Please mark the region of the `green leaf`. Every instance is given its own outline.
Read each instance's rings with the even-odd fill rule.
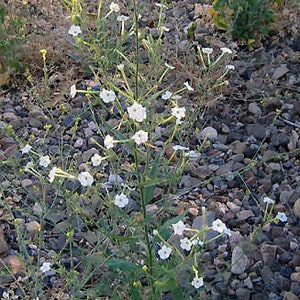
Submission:
[[[115,270],[120,270],[126,272],[133,272],[137,270],[137,266],[135,265],[131,262],[126,260],[118,259],[111,259],[106,262],[106,264],[110,269]]]

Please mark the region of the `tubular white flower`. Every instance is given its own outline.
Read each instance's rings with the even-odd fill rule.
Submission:
[[[104,144],[105,148],[110,149],[114,147],[114,142],[115,142],[113,137],[109,135],[107,135],[104,140]]]
[[[48,166],[51,162],[49,156],[47,155],[45,156],[40,157],[39,161],[39,165],[45,168],[48,167]]]
[[[192,281],[191,284],[194,288],[198,289],[204,285],[203,278],[201,277],[197,278],[196,276]]]
[[[282,222],[286,222],[287,221],[287,217],[285,213],[283,212],[278,212],[275,218],[280,221]]]
[[[144,130],[140,130],[136,132],[131,138],[132,139],[136,142],[137,145],[139,145],[148,141],[148,132],[142,131]]]
[[[51,263],[49,262],[43,262],[42,266],[40,267],[40,271],[43,273],[45,273],[51,270]]]
[[[164,244],[158,252],[158,256],[159,254],[160,259],[164,260],[169,258],[171,254],[172,250],[171,248],[165,245]]]
[[[171,98],[172,94],[172,92],[168,91],[167,91],[162,95],[162,99],[166,100]]]
[[[186,225],[181,221],[176,222],[178,223],[172,224],[173,229],[175,236],[176,234],[179,235],[183,235],[185,228],[186,230]]]
[[[187,89],[187,90],[192,91],[194,91],[194,88],[190,86],[190,84],[186,81],[184,84]]]
[[[124,22],[129,19],[129,17],[124,15],[120,15],[117,17],[117,21],[122,22]]]
[[[56,167],[53,167],[50,171],[48,176],[49,178],[49,182],[52,183],[54,181],[56,173],[58,173],[56,172],[60,170]]]
[[[21,149],[21,153],[24,154],[25,154],[29,153],[32,148],[33,147],[28,144],[27,144]]]
[[[95,166],[95,167],[100,165],[103,159],[104,158],[97,153],[96,153],[92,156],[91,161],[93,166]]]
[[[119,194],[115,196],[114,204],[120,208],[123,208],[128,205],[129,201],[128,197],[123,193]]]
[[[213,48],[205,47],[204,47],[201,49],[204,54],[208,54],[209,55],[213,52]]]
[[[219,219],[215,219],[217,220],[213,221],[212,225],[212,229],[215,231],[220,232],[218,233],[223,233],[227,228],[225,224]]]
[[[82,33],[80,26],[76,25],[72,25],[69,30],[68,33],[74,37],[75,37]]]
[[[190,251],[192,246],[192,242],[186,237],[182,239],[180,239],[180,245],[181,249],[188,251]]]
[[[76,95],[77,91],[76,88],[76,84],[73,84],[70,89],[70,95],[72,99],[74,99]]]
[[[135,103],[134,104],[127,108],[128,114],[130,119],[132,119],[138,122],[141,122],[146,119],[147,115],[146,112],[146,108],[141,105],[142,104]]]
[[[117,3],[111,2],[110,7],[109,7],[111,11],[116,13],[120,11],[120,8],[118,4]]]
[[[232,54],[233,53],[232,50],[228,49],[230,48],[223,47],[219,49],[224,53]]]
[[[82,172],[78,175],[78,179],[82,186],[86,187],[87,186],[91,186],[93,184],[94,180],[94,179],[92,175],[91,176],[89,172],[85,171],[86,172]]]
[[[172,108],[171,112],[172,116],[174,116],[177,120],[181,121],[180,120],[185,117],[186,108],[184,107],[175,107],[173,108]]]
[[[116,98],[115,92],[111,90],[102,89],[101,94],[100,92],[100,97],[103,101],[105,103],[113,102]]]
[[[275,203],[275,200],[272,199],[268,197],[264,197],[263,202],[271,205]]]

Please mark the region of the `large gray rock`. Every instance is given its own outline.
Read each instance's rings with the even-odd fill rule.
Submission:
[[[231,271],[232,273],[237,275],[241,274],[246,270],[248,262],[248,258],[240,246],[236,246],[233,250],[232,254],[231,267]]]

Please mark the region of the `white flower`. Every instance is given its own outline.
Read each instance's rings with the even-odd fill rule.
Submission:
[[[189,148],[178,145],[175,145],[171,148],[175,151],[188,151],[189,149]]]
[[[233,65],[227,65],[224,67],[228,70],[235,70],[235,66]]]
[[[185,224],[181,221],[176,222],[178,223],[172,224],[173,229],[175,236],[176,234],[178,235],[182,235],[184,231],[186,228]]]
[[[201,155],[200,153],[194,150],[190,150],[192,151],[189,151],[183,154],[184,157],[192,158],[196,159],[200,157]]]
[[[182,239],[180,239],[180,246],[183,250],[190,251],[192,246],[192,242],[186,237]]]
[[[96,153],[92,156],[91,161],[93,166],[95,166],[95,167],[100,165],[103,159],[103,157]]]
[[[194,88],[190,86],[191,85],[187,82],[184,83],[184,84],[187,89],[187,90],[192,91],[194,91]]]
[[[231,230],[230,229],[226,227],[224,230],[224,232],[227,236],[231,236]]]
[[[111,90],[102,89],[101,94],[100,92],[100,97],[103,101],[105,103],[113,102],[116,98],[115,92]]]
[[[28,144],[27,144],[21,149],[21,153],[24,154],[25,154],[29,153],[32,148],[33,147]]]
[[[142,131],[144,130],[140,130],[136,132],[131,138],[132,139],[136,142],[137,145],[139,145],[143,143],[147,142],[148,138],[148,132]]]
[[[45,168],[48,167],[48,166],[50,163],[51,162],[49,156],[48,155],[40,157],[39,161],[39,165]]]
[[[176,68],[175,67],[167,63],[165,63],[165,65],[168,69],[172,70]]]
[[[72,25],[69,30],[68,33],[74,37],[75,37],[82,33],[80,26],[76,25]]]
[[[9,299],[10,296],[9,293],[8,294],[5,290],[2,294],[2,298],[5,299]]]
[[[115,142],[113,137],[109,135],[107,135],[104,140],[104,144],[105,148],[110,149],[114,147],[114,142]]]
[[[49,182],[52,183],[54,181],[55,177],[56,174],[59,169],[57,167],[53,167],[49,173],[48,177],[49,175]]]
[[[45,273],[51,270],[51,263],[49,262],[43,262],[42,266],[40,267],[40,271],[43,273]]]
[[[157,230],[155,228],[153,231],[153,235],[155,236],[159,234]]]
[[[285,213],[283,212],[278,212],[275,218],[280,221],[282,222],[286,222],[287,221],[287,217]]]
[[[169,28],[165,26],[161,26],[160,29],[163,31],[169,32],[170,29]]]
[[[113,2],[111,2],[110,7],[109,7],[112,12],[116,12],[116,13],[120,11],[120,9],[119,5]]]
[[[196,245],[203,246],[204,244],[205,243],[198,238],[196,238],[191,241],[192,245]]]
[[[172,108],[171,112],[172,116],[173,116],[179,121],[183,118],[185,117],[186,108],[184,107],[176,107]]]
[[[117,69],[121,71],[124,70],[124,64],[119,64],[118,66],[117,64]]]
[[[34,168],[34,163],[31,161],[27,163],[24,169],[25,172],[29,172],[30,170],[30,169]]]
[[[120,15],[117,17],[117,21],[122,22],[124,22],[129,19],[129,17],[124,15]]]
[[[213,49],[208,47],[205,48],[204,46],[202,49],[202,51],[204,54],[208,54],[208,55],[212,53],[213,51]]]
[[[264,198],[263,202],[271,205],[275,203],[275,200],[272,199],[268,197],[264,197]]]
[[[172,92],[168,91],[167,91],[162,95],[162,99],[166,100],[171,98],[172,94]]]
[[[232,50],[228,49],[230,48],[223,47],[219,49],[224,53],[232,54]]]
[[[93,184],[94,180],[93,176],[92,175],[91,176],[89,172],[85,171],[86,172],[82,172],[77,176],[79,177],[77,177],[82,186],[86,187],[87,186],[91,186]]]
[[[72,99],[74,99],[76,95],[77,91],[76,88],[76,84],[73,84],[70,89],[70,95]]]
[[[120,194],[115,196],[114,204],[120,208],[124,208],[127,204],[128,206],[129,201],[128,197],[124,194],[122,193]]]
[[[202,277],[198,278],[196,277],[192,280],[191,284],[193,287],[197,289],[203,286],[204,284],[203,279]]]
[[[216,219],[218,220],[213,221],[212,225],[212,229],[215,231],[220,232],[218,233],[223,233],[227,228],[225,224],[219,219]]]
[[[171,248],[165,245],[164,244],[158,252],[158,256],[159,254],[160,259],[164,260],[169,258],[171,254],[172,250]]]
[[[127,108],[128,114],[129,114],[129,118],[134,120],[138,122],[141,122],[146,119],[146,108],[141,105],[142,104],[134,103],[133,105]]]

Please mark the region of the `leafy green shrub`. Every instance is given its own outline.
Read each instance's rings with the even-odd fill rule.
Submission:
[[[22,40],[23,24],[22,19],[16,14],[19,12],[9,5],[0,4],[0,29],[1,33],[0,38],[0,51],[1,55],[0,68],[0,74],[7,74],[11,72],[11,70],[20,69],[21,65],[19,59],[20,50],[19,52],[20,42],[21,38]]]
[[[275,20],[275,15],[274,8],[283,1],[281,0],[215,0],[213,4],[213,8],[211,12],[216,27],[230,32],[233,38],[246,41],[253,39],[258,35],[264,35],[268,34],[271,25]]]

